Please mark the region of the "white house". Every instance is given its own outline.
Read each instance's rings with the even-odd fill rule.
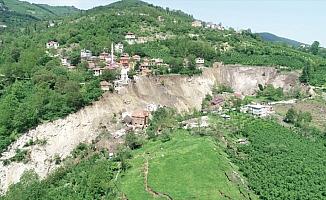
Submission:
[[[46,46],[47,49],[56,49],[60,46],[58,42],[52,41],[51,41],[47,43]]]
[[[0,28],[7,28],[7,25],[1,24],[0,23]]]
[[[202,27],[202,21],[196,20],[192,22],[192,27]]]
[[[248,105],[247,105],[241,108],[241,112],[245,112],[259,117],[265,117],[273,113],[273,107],[268,105],[252,104]]]
[[[216,28],[219,30],[225,30],[225,29],[222,24],[223,23],[219,23]]]
[[[67,58],[61,58],[61,64],[64,66],[70,66],[70,60]]]
[[[125,35],[125,39],[128,44],[134,44],[136,40],[136,37],[134,33],[129,32]]]
[[[114,47],[115,52],[122,54],[124,50],[124,45],[121,43],[117,43],[119,44],[115,44]]]
[[[201,65],[205,64],[205,62],[204,58],[196,58],[195,61],[196,65]]]
[[[132,56],[133,60],[137,62],[140,62],[141,61],[141,57],[139,55],[136,55]]]
[[[207,22],[209,23],[206,23],[206,28],[216,29],[217,27],[217,25],[211,22]]]
[[[80,55],[82,59],[88,59],[92,57],[92,52],[89,50],[83,49],[82,51],[81,49],[81,54]]]
[[[56,26],[55,25],[55,23],[53,21],[49,21],[48,26],[48,28]]]
[[[158,21],[160,22],[164,22],[164,18],[162,16],[158,16]]]
[[[94,68],[93,69],[94,76],[98,76],[102,75],[102,69],[98,67]]]

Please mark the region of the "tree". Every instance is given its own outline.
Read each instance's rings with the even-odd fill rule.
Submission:
[[[125,140],[126,147],[127,145],[130,149],[134,150],[132,149],[136,149],[142,146],[142,142],[140,140],[136,135],[134,132],[130,132],[128,133],[127,134]]]
[[[290,108],[287,112],[285,117],[284,120],[285,122],[294,124],[296,121],[296,116],[297,114],[294,108]]]
[[[304,67],[302,74],[300,77],[300,81],[303,83],[307,83],[309,82],[310,74],[310,66],[308,65]]]
[[[320,43],[318,41],[314,41],[310,48],[310,52],[315,55],[317,55],[319,51],[319,47]]]
[[[118,75],[120,74],[118,70],[108,70],[104,71],[104,72],[101,77],[102,80],[107,80],[105,81],[111,82],[117,79]]]
[[[302,125],[310,123],[312,121],[312,117],[311,113],[307,112],[303,112],[301,111],[297,113],[297,115],[296,126],[297,126],[301,127]]]

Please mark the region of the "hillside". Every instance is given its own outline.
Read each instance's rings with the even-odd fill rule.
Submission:
[[[10,12],[11,11],[24,15],[29,15],[36,18],[40,19],[44,19],[57,16],[61,16],[76,13],[80,10],[74,7],[64,6],[51,6],[47,5],[30,3],[25,1],[13,0],[2,0],[4,4],[7,8]]]
[[[240,200],[257,198],[241,182],[241,178],[233,167],[229,162],[226,155],[220,147],[216,145],[212,138],[198,137],[191,136],[188,132],[179,130],[172,133],[171,141],[162,143],[162,141],[150,142],[141,149],[134,152],[133,158],[130,162],[131,167],[121,179],[121,191],[130,199],[136,200],[149,199],[156,199],[150,190],[164,194],[168,194],[171,199],[199,199],[203,200],[222,199],[235,199]],[[164,195],[157,195],[165,200]],[[148,191],[144,190],[146,184]],[[147,183],[144,182],[144,178]]]
[[[111,43],[122,43],[124,47],[124,52],[133,55],[137,54],[142,58],[161,58],[165,65],[153,66],[150,70],[155,74],[185,74],[189,75],[200,74],[201,70],[195,63],[195,59],[199,57],[205,59],[205,67],[211,67],[214,62],[223,62],[227,64],[240,64],[254,66],[273,66],[282,70],[305,70],[303,81],[316,85],[321,85],[325,83],[325,77],[323,71],[326,71],[326,62],[323,58],[285,46],[262,41],[253,34],[247,32],[239,33],[232,30],[218,30],[192,26],[193,17],[180,11],[167,10],[139,1],[129,1],[119,2],[87,11],[81,16],[66,16],[54,27],[47,27],[48,22],[38,22],[21,31],[5,32],[0,37],[2,42],[0,50],[0,71],[3,75],[1,89],[0,106],[7,112],[2,112],[4,120],[0,121],[3,138],[0,146],[2,150],[15,139],[11,134],[18,135],[45,120],[52,120],[66,115],[73,112],[97,99],[100,95],[98,81],[103,80],[112,82],[116,76],[109,73],[104,76],[94,77],[89,69],[89,64],[81,61],[80,52],[83,49],[91,50],[95,56],[110,48]],[[61,60],[51,55],[50,52],[70,59],[76,70],[70,71],[61,64]],[[136,34],[138,44],[129,44],[125,40],[125,36],[129,31]],[[59,49],[49,49],[47,54],[45,44],[51,40],[58,41],[60,45]],[[30,106],[30,110],[36,110],[33,114],[17,111],[26,109],[26,104]],[[16,94],[16,90],[25,90],[24,95]],[[10,111],[12,106],[19,109],[14,112]],[[16,120],[14,126],[10,120]],[[16,101],[10,101],[13,97]]]
[[[18,23],[29,17],[34,23],[25,23],[25,29],[10,29],[0,32],[0,164],[1,194],[8,193],[0,199],[177,199],[253,199],[257,198],[269,200],[324,198],[325,172],[323,163],[325,147],[322,130],[309,125],[309,117],[299,110],[296,124],[289,124],[275,117],[260,120],[239,112],[241,108],[256,99],[266,102],[282,100],[291,98],[306,99],[309,85],[321,86],[326,83],[326,60],[308,50],[304,52],[286,45],[268,42],[249,31],[236,32],[232,29],[206,27],[204,22],[196,21],[192,16],[181,11],[166,9],[136,0],[126,0],[99,7],[74,15],[56,17],[60,13],[64,15],[71,8],[58,10],[47,6],[5,1],[1,5],[3,12],[16,17]],[[215,94],[230,96],[223,111],[206,109],[206,105],[211,106]],[[122,115],[127,112],[135,118],[145,118],[138,129]],[[205,125],[185,130],[183,123],[199,124],[202,116],[207,120]],[[144,110],[163,105],[149,117]],[[55,16],[53,26],[48,25],[51,18]],[[243,94],[251,97],[242,99]],[[111,58],[111,44],[114,51]],[[318,107],[321,113],[325,107]]]
[[[256,33],[261,37],[262,37],[263,40],[276,43],[281,43],[289,45],[295,47],[300,47],[300,45],[304,44],[302,43],[297,41],[282,37],[280,37],[271,33],[264,32],[262,33]]]
[[[35,22],[39,20],[52,19],[57,17],[69,15],[78,13],[80,10],[74,7],[64,6],[52,6],[41,4],[33,4],[28,2],[16,0],[0,0],[0,24],[3,24],[9,27],[22,26],[32,22]]]

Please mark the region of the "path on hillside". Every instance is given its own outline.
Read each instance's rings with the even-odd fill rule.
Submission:
[[[144,166],[144,180],[145,190],[153,196],[156,197],[162,197],[169,200],[173,200],[173,198],[167,194],[158,192],[153,190],[148,184],[148,180],[149,166],[148,157],[146,157],[144,156],[145,161]]]

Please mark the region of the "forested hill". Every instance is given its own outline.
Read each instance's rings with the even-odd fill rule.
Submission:
[[[80,12],[80,10],[74,7],[68,6],[51,6],[43,4],[35,4],[23,1],[15,0],[0,0],[0,23],[10,27],[12,26],[23,25],[29,22],[34,22],[38,20],[50,19],[55,17],[69,15]]]
[[[58,16],[70,14],[75,13],[80,11],[76,8],[71,6],[51,6],[43,4],[38,4],[30,3],[25,1],[13,0],[2,0],[4,4],[8,9],[8,10],[13,11],[20,14],[33,16],[39,19],[46,19],[46,18]]]
[[[280,37],[274,34],[265,32],[261,32],[263,33],[258,33],[258,35],[260,35],[264,40],[277,43],[281,43],[289,45],[295,47],[301,47],[299,46],[303,44],[303,43],[290,39],[282,37]]]

